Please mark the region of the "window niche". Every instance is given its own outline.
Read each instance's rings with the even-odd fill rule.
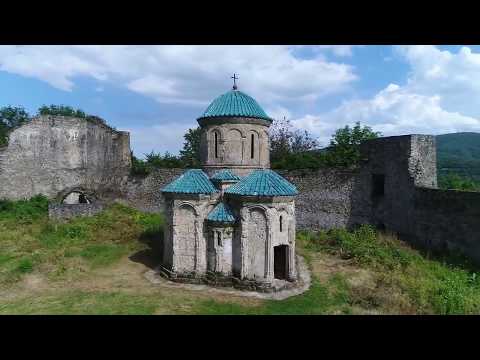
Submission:
[[[373,174],[372,177],[372,198],[374,199],[378,199],[384,197],[385,193],[385,175],[383,174]]]
[[[255,135],[253,134],[251,134],[251,159],[254,159],[255,149]]]

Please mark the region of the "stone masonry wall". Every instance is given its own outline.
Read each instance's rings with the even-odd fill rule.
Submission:
[[[321,169],[313,171],[309,170],[279,171],[277,172],[297,186],[299,194],[296,198],[296,210],[297,227],[301,229],[319,229],[343,227],[365,222],[368,214],[362,207],[358,198],[354,193],[354,189],[359,189],[358,178],[358,172]],[[157,169],[146,177],[131,177],[123,192],[126,201],[131,205],[143,211],[165,211],[164,198],[159,190],[182,174],[186,169]]]
[[[320,170],[279,170],[277,172],[295,185],[299,192],[296,198],[296,214],[297,228],[302,229],[311,229],[315,230],[324,229],[349,227],[354,224],[367,222],[368,214],[368,204],[362,207],[361,200],[354,192],[360,187],[359,180],[358,171],[352,170],[318,169]]]
[[[432,189],[424,188],[417,188],[415,192],[414,203],[414,209],[415,223],[411,240],[422,247],[435,251],[444,252],[450,251],[459,252],[469,257],[480,265],[480,193],[449,190]]]
[[[100,203],[82,204],[66,204],[50,203],[48,210],[49,218],[60,220],[66,220],[71,219],[78,216],[91,216],[96,214],[100,212],[104,209],[104,204]]]
[[[169,183],[178,177],[186,171],[185,169],[179,168],[168,169],[168,168],[155,169],[151,174],[144,176],[131,176],[126,184],[122,188],[123,199],[129,204],[142,211],[151,212],[165,212],[165,200],[160,190]]]
[[[38,194],[43,194],[52,199],[76,189],[80,189],[101,195],[102,192],[115,191],[121,183],[126,181],[131,165],[129,138],[129,133],[117,131],[104,124],[79,118],[56,116],[39,116],[23,126],[17,128],[10,133],[8,146],[0,148],[0,197],[14,200],[28,198]]]

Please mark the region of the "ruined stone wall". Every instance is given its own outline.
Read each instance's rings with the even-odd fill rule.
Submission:
[[[327,169],[312,170],[277,171],[283,176],[297,186],[299,194],[296,198],[296,211],[297,227],[301,229],[325,229],[349,226],[355,223],[362,223],[367,222],[368,213],[362,205],[354,191],[361,191],[361,187],[358,181],[358,172]],[[165,211],[165,201],[161,193],[160,189],[182,174],[186,169],[157,169],[145,177],[131,177],[123,192],[125,200],[131,205],[143,211],[160,212]]]
[[[414,203],[414,215],[416,220],[411,240],[422,247],[437,251],[443,252],[450,251],[459,252],[469,257],[480,265],[480,193],[460,191],[422,188],[417,188],[415,192]]]
[[[131,176],[126,184],[122,188],[123,199],[129,204],[142,211],[151,212],[165,212],[165,200],[160,190],[169,183],[178,177],[186,171],[185,169],[177,168],[169,169],[167,168],[155,169],[151,174],[144,176]]]
[[[50,203],[48,209],[49,218],[59,220],[68,220],[78,216],[91,216],[103,211],[105,207],[103,203],[77,204],[72,204]]]
[[[131,165],[129,139],[129,134],[125,132],[119,132],[100,122],[71,117],[55,116],[39,116],[23,126],[17,128],[10,133],[8,146],[0,149],[0,197],[14,200],[28,198],[38,194],[43,194],[52,199],[62,196],[75,189],[85,190],[100,195],[104,192],[115,191],[121,183],[126,181]]]
[[[363,178],[359,178],[359,170],[319,169],[317,170],[282,170],[276,171],[296,186],[299,192],[295,199],[297,228],[314,230],[349,227],[358,224],[368,222],[370,214],[368,201],[358,196],[359,192],[365,191],[369,184],[362,182]]]
[[[369,223],[394,231],[402,235],[411,234],[415,222],[414,205],[415,188],[419,186],[436,188],[436,161],[435,140],[434,136],[413,135],[380,138],[366,142],[362,148],[363,161],[357,183],[366,187],[355,190],[356,196],[360,197],[359,203],[364,207],[366,211],[370,210]]]

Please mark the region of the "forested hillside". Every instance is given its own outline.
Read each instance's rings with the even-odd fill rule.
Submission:
[[[438,171],[440,176],[444,175],[450,172],[465,176],[470,177],[480,182],[480,133],[451,133],[437,136],[437,151]]]

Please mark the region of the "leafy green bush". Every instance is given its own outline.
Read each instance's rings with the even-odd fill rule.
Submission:
[[[84,111],[79,109],[75,109],[70,106],[64,105],[53,105],[53,104],[49,106],[45,105],[41,106],[38,110],[39,115],[43,115],[64,116],[69,116],[73,117],[86,118],[87,115],[86,115]]]
[[[93,123],[97,123],[106,124],[105,120],[97,116],[93,115],[86,114],[83,110],[79,109],[74,109],[73,107],[65,105],[53,105],[48,106],[44,105],[38,109],[38,114],[40,115],[63,116],[67,116],[72,117],[81,118]]]
[[[0,200],[0,220],[5,219],[12,219],[17,221],[21,223],[31,223],[36,220],[42,217],[46,217],[48,213],[48,198],[42,195],[37,195],[28,200],[13,201],[7,200]]]
[[[449,173],[445,174],[440,174],[438,178],[438,183],[439,187],[443,189],[447,189],[467,191],[480,191],[480,183],[476,181],[469,177],[464,176],[454,173]]]

